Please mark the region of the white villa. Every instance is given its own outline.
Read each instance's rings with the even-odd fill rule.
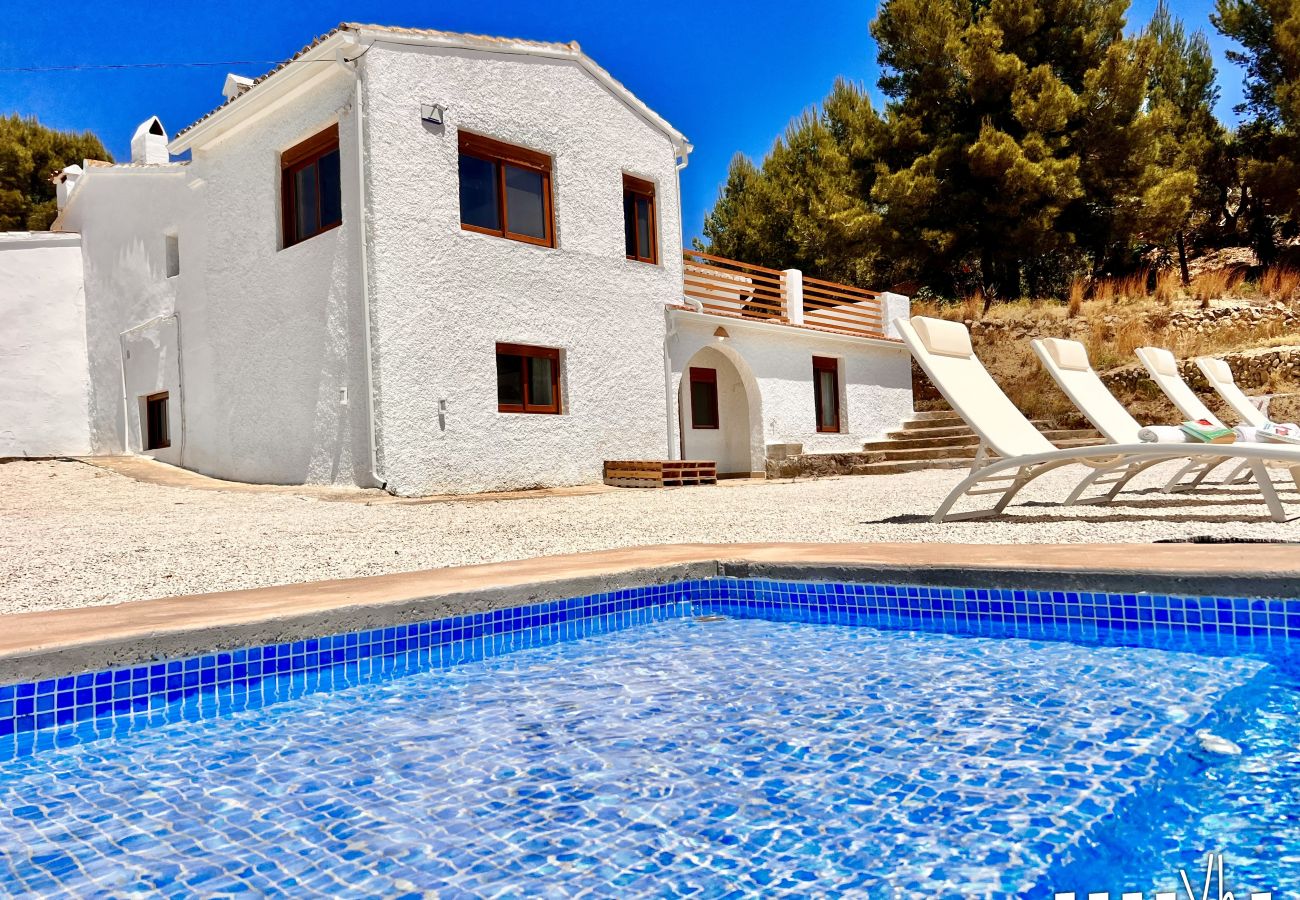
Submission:
[[[212,476],[245,482],[348,484],[415,495],[599,482],[605,460],[715,459],[721,473],[762,474],[774,445],[801,445],[807,452],[853,452],[909,417],[912,409],[910,358],[887,324],[907,311],[908,299],[683,251],[678,176],[692,149],[686,138],[574,45],[344,23],[259,79],[227,77],[223,104],[170,139],[157,117],[135,131],[130,163],[71,166],[57,176],[60,213],[52,233],[0,234],[0,457],[143,454]]]

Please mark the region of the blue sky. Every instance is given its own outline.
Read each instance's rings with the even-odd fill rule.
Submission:
[[[824,0],[808,5],[772,0],[680,4],[604,3],[558,0],[542,4],[512,0],[479,0],[473,3],[405,0],[319,0],[310,4],[242,0],[236,3],[155,4],[129,0],[66,3],[55,9],[24,0],[0,0],[0,19],[28,24],[0,32],[0,67],[86,64],[281,60],[342,20],[426,27],[546,40],[578,40],[586,52],[689,137],[697,148],[683,174],[684,229],[688,240],[698,232],[736,150],[760,158],[793,115],[824,97],[838,74],[874,86],[878,72],[868,28],[876,3]],[[227,67],[27,73],[0,71],[0,111],[34,114],[51,127],[95,130],[119,159],[128,156],[129,136],[139,122],[156,113],[173,134],[217,104]],[[1189,27],[1204,27],[1218,56],[1223,99],[1218,113],[1228,122],[1241,95],[1241,71],[1222,57],[1228,45],[1207,23],[1213,0],[1175,0],[1173,5]],[[1131,28],[1147,21],[1156,0],[1135,0],[1129,18]],[[270,67],[260,62],[228,68],[252,76]]]

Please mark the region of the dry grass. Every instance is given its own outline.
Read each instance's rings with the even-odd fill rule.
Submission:
[[[1286,266],[1269,267],[1262,273],[1259,283],[1259,291],[1270,299],[1275,300],[1289,301],[1296,297],[1297,293],[1300,289],[1300,271]]]
[[[1066,315],[1071,319],[1076,318],[1080,315],[1085,297],[1086,291],[1086,284],[1084,280],[1080,278],[1075,278],[1071,283]]]
[[[1181,290],[1181,279],[1179,273],[1172,269],[1165,269],[1157,273],[1153,298],[1158,302],[1170,305],[1179,297]]]
[[[1267,272],[1257,285],[1244,285],[1240,270],[1225,269],[1200,274],[1194,283],[1191,298],[1180,297],[1177,273],[1156,274],[1153,293],[1122,301],[1125,292],[1137,291],[1138,278],[1099,281],[1092,284],[1093,297],[1085,299],[1085,282],[1072,284],[1069,300],[1021,301],[994,304],[973,337],[978,355],[1015,404],[1032,418],[1043,419],[1066,427],[1087,425],[1041,367],[1028,344],[1031,337],[1062,337],[1083,341],[1098,372],[1136,364],[1134,349],[1150,345],[1168,348],[1180,358],[1229,353],[1248,349],[1300,344],[1300,331],[1289,329],[1278,317],[1220,322],[1200,330],[1175,326],[1174,313],[1230,295],[1232,291],[1256,288],[1276,296],[1292,296],[1282,292],[1300,290],[1300,271]],[[1174,421],[1178,414],[1152,384],[1141,382],[1131,395],[1118,397],[1141,421]],[[969,317],[966,304],[913,303],[913,313],[953,319]],[[1300,391],[1300,385],[1285,383],[1271,386],[1275,392]]]
[[[1227,296],[1244,281],[1244,274],[1238,269],[1225,268],[1202,272],[1193,279],[1190,285],[1190,293],[1202,308],[1208,308],[1213,300]]]

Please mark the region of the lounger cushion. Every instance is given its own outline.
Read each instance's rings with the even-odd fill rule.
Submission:
[[[1204,357],[1198,360],[1206,374],[1216,382],[1224,384],[1232,383],[1234,379],[1229,365],[1223,360],[1211,357]]]
[[[974,355],[969,333],[965,326],[960,323],[918,316],[911,320],[913,327],[927,350],[932,354],[963,358],[969,358]]]
[[[1178,376],[1179,372],[1176,358],[1171,352],[1163,348],[1147,347],[1145,351],[1155,372],[1164,376]]]
[[[1071,371],[1087,371],[1091,368],[1085,346],[1079,341],[1054,338],[1045,338],[1042,342],[1050,357],[1058,368]]]

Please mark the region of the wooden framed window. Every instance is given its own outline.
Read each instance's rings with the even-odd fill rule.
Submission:
[[[551,158],[543,154],[476,135],[459,132],[459,182],[461,223],[463,229],[547,247],[555,246],[551,182]]]
[[[814,397],[817,432],[822,433],[838,433],[840,429],[839,370],[839,360],[832,358],[813,356]]]
[[[341,177],[338,129],[336,124],[281,154],[282,185],[281,194],[283,241],[285,248],[341,225]]]
[[[146,396],[144,403],[145,420],[144,425],[145,450],[164,449],[170,447],[169,420],[168,409],[169,393],[165,391]]]
[[[623,197],[626,255],[628,259],[654,264],[658,262],[657,229],[654,183],[623,174]]]
[[[717,373],[715,369],[696,367],[690,367],[689,372],[689,387],[690,391],[692,428],[698,430],[719,429],[719,410],[717,386]]]
[[[560,413],[560,353],[558,349],[515,344],[497,343],[496,350],[499,412],[554,414]]]

